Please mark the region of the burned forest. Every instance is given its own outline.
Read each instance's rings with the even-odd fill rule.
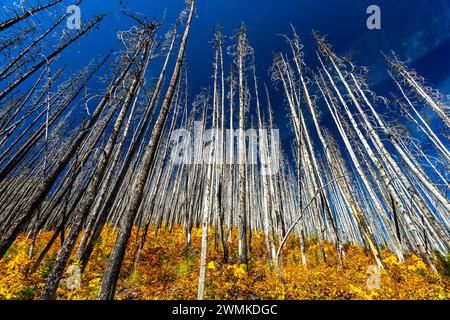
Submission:
[[[369,68],[358,64],[358,57],[342,56],[320,30],[302,34],[293,23],[286,34],[265,36],[278,38],[280,47],[266,49],[272,56],[270,68],[261,69],[258,64],[259,53],[254,47],[245,22],[228,31],[218,23],[211,30],[204,65],[191,67],[188,50],[195,33],[196,16],[202,9],[197,0],[187,0],[177,19],[150,18],[123,7],[119,14],[131,27],[114,34],[117,49],[97,48],[98,55],[89,57],[89,63],[73,70],[68,54],[97,34],[109,32],[103,26],[108,15],[84,16],[80,28],[68,29],[66,25],[72,14],[63,0],[40,0],[5,6],[0,18],[0,299],[168,299],[172,298],[193,299],[314,299],[313,289],[297,289],[320,278],[360,279],[358,283],[333,284],[331,292],[319,291],[317,298],[450,299],[449,265],[450,233],[450,105],[445,94],[434,88],[395,51],[380,52],[389,84],[389,95],[379,95],[371,84]],[[379,273],[385,285],[380,288],[364,288],[368,266]],[[201,89],[190,84],[199,67],[209,71]],[[304,39],[314,44],[314,56],[305,56]],[[74,3],[82,8],[85,0]]]

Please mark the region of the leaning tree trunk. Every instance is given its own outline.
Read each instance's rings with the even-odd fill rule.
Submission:
[[[139,66],[135,72],[127,97],[116,120],[108,141],[95,169],[81,201],[76,208],[75,215],[68,235],[50,273],[47,278],[47,282],[41,295],[41,299],[50,299],[54,298],[58,284],[63,274],[64,268],[69,258],[87,215],[92,205],[95,200],[95,196],[102,180],[104,176],[107,165],[112,153],[123,122],[127,112],[141,79],[145,73],[143,67],[147,59],[148,47],[148,43],[146,43]]]
[[[113,250],[108,261],[108,265],[103,278],[102,285],[100,290],[99,299],[114,299],[114,293],[120,270],[125,254],[126,247],[130,236],[134,220],[142,199],[146,179],[149,172],[151,172],[156,156],[156,152],[162,133],[164,126],[168,116],[178,78],[179,78],[185,50],[195,6],[195,0],[191,0],[189,15],[179,51],[174,71],[161,108],[160,113],[155,123],[150,141],[145,151],[142,162],[133,184],[131,197],[129,200]]]
[[[62,2],[64,0],[57,0],[44,5],[40,6],[36,8],[33,8],[25,12],[21,15],[10,19],[2,23],[0,23],[0,31],[2,31],[14,25],[19,22],[24,20],[29,17],[39,12],[55,5]]]
[[[77,136],[73,139],[62,157],[57,163],[52,171],[48,175],[30,199],[24,199],[20,213],[9,230],[3,235],[0,241],[0,256],[2,258],[17,236],[27,224],[28,220],[46,197],[54,183],[70,161],[81,145],[83,141],[94,125],[110,99],[112,94],[120,84],[127,73],[138,53],[136,55],[130,59],[127,65],[122,71],[120,75],[115,79],[89,120],[85,125],[81,125],[80,131]]]
[[[239,84],[239,120],[238,153],[238,210],[239,250],[239,259],[241,264],[248,264],[247,251],[247,236],[246,189],[246,148],[245,121],[246,105],[244,79],[244,57],[247,45],[246,40],[246,36],[244,27],[241,27],[238,40],[238,62]]]
[[[64,43],[60,45],[50,54],[42,59],[23,75],[6,88],[0,93],[0,101],[13,90],[16,88],[49,61],[53,60],[57,56],[66,48],[81,37],[88,33],[91,29],[97,25],[104,19],[105,15],[103,15],[95,18],[82,30],[74,36],[70,38]]]

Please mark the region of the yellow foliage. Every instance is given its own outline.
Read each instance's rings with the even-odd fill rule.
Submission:
[[[240,266],[235,268],[234,271],[234,276],[239,277],[237,278],[241,278],[247,276],[247,273],[244,267],[245,267],[245,264],[243,268],[241,264]]]
[[[249,257],[249,265],[239,264],[237,249],[237,232],[233,232],[230,240],[228,264],[222,262],[221,247],[217,252],[214,248],[214,241],[209,241],[206,286],[205,299],[371,299],[450,299],[450,285],[448,280],[432,272],[420,258],[414,255],[406,256],[404,263],[399,262],[394,253],[384,249],[381,254],[386,269],[381,272],[379,289],[368,288],[368,267],[375,264],[372,256],[361,247],[355,246],[346,246],[344,264],[340,265],[334,244],[324,243],[323,248],[327,261],[323,261],[320,245],[314,240],[305,241],[307,266],[303,266],[297,238],[289,238],[281,256],[284,284],[282,283],[276,270],[271,270],[267,258],[264,234],[255,231],[252,243],[252,251]],[[153,227],[148,232],[148,237],[141,253],[139,263],[133,269],[134,255],[137,244],[138,230],[134,228],[117,286],[116,299],[195,299],[197,295],[201,234],[201,229],[192,229],[192,242],[187,251],[184,245],[184,228],[176,226],[170,231],[160,230],[156,236]],[[4,259],[0,260],[0,299],[37,299],[45,283],[45,279],[60,248],[60,243],[55,243],[35,273],[26,272],[36,261],[37,257],[52,236],[53,232],[45,232],[40,234],[36,240],[36,251],[33,258],[28,258],[30,240],[21,235],[8,252]],[[109,225],[103,232],[81,277],[81,289],[68,289],[65,281],[61,281],[57,294],[57,299],[96,299],[116,234]],[[67,265],[78,265],[72,258]],[[214,239],[213,233],[209,239]]]
[[[207,268],[208,269],[212,270],[216,270],[216,268],[214,262],[215,261],[212,261],[208,263]]]
[[[389,255],[387,258],[384,259],[385,264],[389,266],[399,266],[400,264],[400,263],[397,258],[394,254]]]

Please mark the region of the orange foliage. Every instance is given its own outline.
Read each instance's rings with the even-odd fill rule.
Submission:
[[[264,244],[264,236],[258,232],[253,232],[249,267],[238,264],[237,248],[237,234],[233,232],[230,244],[230,260],[228,264],[221,263],[221,252],[214,251],[214,240],[210,241],[206,280],[206,299],[450,299],[450,284],[448,280],[430,271],[419,257],[412,255],[407,257],[405,263],[401,264],[391,252],[384,250],[382,256],[387,269],[381,273],[381,281],[379,289],[368,290],[367,285],[368,276],[367,268],[374,263],[369,253],[361,247],[353,246],[346,246],[343,266],[339,265],[336,251],[333,245],[328,243],[323,244],[327,261],[323,261],[318,243],[312,240],[307,242],[307,265],[303,267],[297,239],[293,236],[287,241],[282,258],[285,285],[279,279],[277,272],[270,270]],[[174,227],[170,232],[162,230],[155,236],[153,227],[149,229],[147,240],[135,270],[133,270],[133,256],[139,241],[138,230],[134,229],[117,287],[116,299],[196,299],[197,293],[200,249],[201,229],[193,229],[192,234],[192,244],[187,251],[184,247],[185,236],[182,228]],[[0,262],[0,299],[38,299],[48,273],[60,247],[59,242],[51,249],[36,273],[31,274],[26,270],[36,261],[36,257],[28,258],[30,241],[22,234]],[[57,299],[96,299],[104,271],[115,239],[115,232],[108,227],[104,231],[92,254],[90,262],[81,277],[81,289],[69,289],[62,280],[57,293]],[[38,237],[36,243],[37,256],[52,236],[53,232],[43,232]],[[68,265],[78,264],[72,259]],[[215,239],[211,233],[210,239]]]

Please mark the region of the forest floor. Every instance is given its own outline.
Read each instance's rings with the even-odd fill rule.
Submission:
[[[249,255],[249,269],[238,264],[237,249],[237,234],[233,232],[230,247],[230,258],[227,264],[222,263],[221,244],[216,252],[214,245],[214,240],[210,241],[206,282],[206,299],[410,299],[450,299],[449,257],[437,259],[436,262],[441,274],[430,271],[420,259],[414,255],[407,256],[404,264],[399,263],[395,255],[386,249],[381,252],[387,269],[381,272],[380,288],[369,290],[367,285],[370,274],[367,270],[374,262],[369,252],[358,246],[345,245],[344,266],[338,264],[336,251],[332,244],[325,243],[326,262],[323,261],[318,243],[314,240],[307,240],[307,266],[302,265],[298,239],[294,237],[290,238],[283,253],[283,272],[286,282],[281,282],[276,271],[271,271],[267,260],[263,233],[253,232],[251,251]],[[194,229],[192,233],[192,244],[188,250],[184,250],[185,233],[181,227],[174,227],[171,232],[164,230],[155,235],[154,228],[150,228],[145,246],[142,251],[136,270],[132,270],[132,258],[138,242],[137,229],[133,231],[117,288],[116,299],[196,299],[197,293],[201,234],[201,229]],[[14,244],[0,262],[0,299],[37,299],[45,283],[45,279],[59,250],[59,241],[53,247],[37,271],[32,274],[26,274],[27,267],[35,262],[36,258],[28,259],[28,253],[31,241],[23,234]],[[96,246],[86,269],[82,274],[81,288],[68,290],[66,281],[61,281],[57,294],[58,299],[96,299],[110,252],[114,243],[115,232],[106,227]],[[36,243],[36,256],[41,251],[53,233],[44,231],[38,237]],[[76,264],[72,257],[70,264]],[[215,239],[211,233],[210,239]]]

